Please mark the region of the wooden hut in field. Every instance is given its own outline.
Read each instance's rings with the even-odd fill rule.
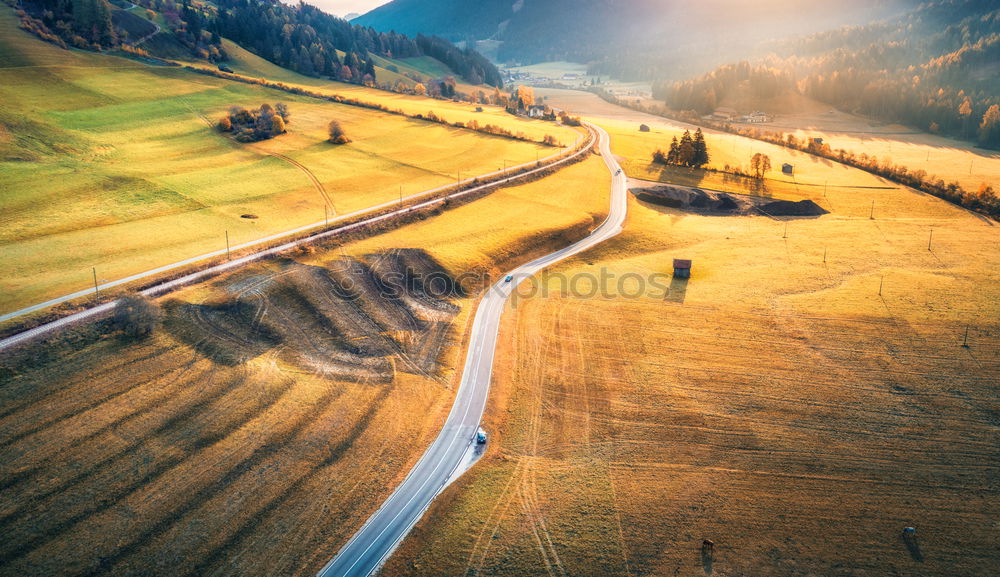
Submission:
[[[686,259],[673,259],[673,276],[676,278],[690,278],[690,274],[692,265],[692,260]]]
[[[785,174],[792,175],[793,173],[793,165],[792,165],[788,163],[784,163],[782,166],[782,172]]]

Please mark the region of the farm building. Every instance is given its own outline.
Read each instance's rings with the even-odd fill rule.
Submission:
[[[763,112],[759,111],[755,111],[750,114],[741,117],[741,121],[745,123],[758,123],[769,122],[769,117]]]
[[[530,105],[527,110],[528,116],[531,118],[543,118],[545,111],[545,107],[541,105]]]
[[[718,107],[714,112],[712,116],[713,120],[724,121],[731,121],[737,116],[737,112],[735,109],[727,107]]]
[[[782,173],[790,175],[793,174],[793,165],[792,165],[788,163],[784,163],[782,166]]]
[[[690,278],[690,273],[692,265],[692,261],[688,259],[673,259],[673,276],[676,278]]]

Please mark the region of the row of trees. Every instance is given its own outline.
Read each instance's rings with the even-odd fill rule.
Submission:
[[[710,158],[706,141],[699,127],[692,136],[689,130],[685,130],[680,139],[674,136],[667,152],[657,149],[653,154],[653,163],[700,168],[708,163]]]
[[[269,139],[286,132],[286,125],[290,120],[290,114],[287,107],[284,103],[278,103],[273,106],[264,102],[258,109],[247,109],[237,106],[231,107],[227,115],[220,120],[217,125],[220,131],[234,134],[236,140],[242,142],[253,142]]]

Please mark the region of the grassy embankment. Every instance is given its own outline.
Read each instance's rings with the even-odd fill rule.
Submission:
[[[549,298],[523,296],[504,318],[486,427],[492,436],[486,458],[444,494],[384,570],[391,575],[869,575],[922,574],[989,575],[999,561],[993,525],[998,498],[997,389],[1000,372],[1000,288],[997,228],[991,222],[932,197],[896,188],[879,191],[876,219],[869,219],[870,195],[863,189],[830,186],[827,200],[834,213],[815,219],[787,219],[787,223],[763,217],[705,217],[631,201],[625,233],[555,269],[568,276],[609,272],[670,275],[672,258],[694,259],[691,281],[662,280],[670,288],[630,299],[614,288],[609,298],[577,298],[551,280]],[[870,176],[807,160],[807,168],[845,175],[846,182],[864,183]],[[918,539],[908,545],[900,534],[904,526],[916,526]],[[716,541],[713,556],[701,555],[702,538]],[[614,146],[620,155],[629,142],[619,137]]]
[[[0,234],[0,264],[6,272],[0,283],[0,311],[7,312],[92,284],[91,267],[96,267],[99,279],[114,279],[224,247],[226,231],[233,245],[324,219],[325,199],[301,169],[271,154],[283,154],[304,165],[324,186],[332,201],[330,212],[345,213],[397,198],[400,192],[411,194],[455,181],[459,171],[466,176],[488,172],[553,153],[553,148],[485,135],[365,109],[339,105],[165,67],[150,67],[128,60],[84,52],[60,50],[16,28],[14,15],[7,9],[0,10],[0,177],[5,194],[0,201],[4,230]],[[243,146],[218,134],[207,125],[233,105],[251,106],[286,101],[293,115],[288,134],[266,142]],[[354,142],[339,148],[326,143],[326,124],[338,119]],[[552,123],[526,122],[489,108],[483,115],[503,117],[511,128],[554,130]],[[444,114],[448,104],[409,96],[411,106]]]
[[[430,441],[449,410],[475,294],[436,304],[426,298],[386,299],[373,294],[367,266],[344,269],[345,262],[362,260],[374,271],[393,266],[394,249],[420,249],[455,275],[472,271],[492,273],[586,234],[606,214],[610,177],[599,158],[591,158],[546,179],[509,189],[372,238],[264,262],[164,298],[165,324],[146,342],[132,345],[101,336],[95,325],[2,361],[0,428],[0,533],[0,575],[174,574],[179,575],[313,575],[380,504]],[[346,274],[361,298],[343,300],[334,289]]]

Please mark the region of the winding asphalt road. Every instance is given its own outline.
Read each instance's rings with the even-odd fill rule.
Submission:
[[[491,381],[493,360],[502,312],[508,298],[520,282],[550,265],[586,250],[620,233],[626,214],[626,178],[610,151],[608,134],[601,128],[589,125],[599,136],[599,149],[613,177],[610,213],[606,220],[587,237],[570,246],[540,258],[511,271],[512,282],[500,281],[491,287],[481,301],[475,316],[464,371],[454,404],[442,430],[402,483],[365,524],[319,573],[318,577],[366,577],[378,569],[417,522],[435,498],[453,477],[473,441],[484,411]]]

